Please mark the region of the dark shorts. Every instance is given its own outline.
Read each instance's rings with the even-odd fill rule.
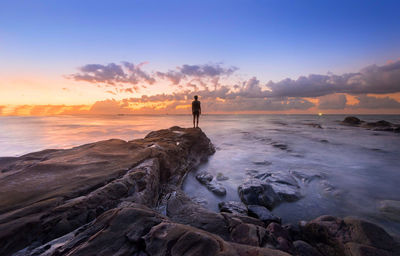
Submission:
[[[193,116],[199,116],[200,114],[200,112],[198,111],[193,111]]]

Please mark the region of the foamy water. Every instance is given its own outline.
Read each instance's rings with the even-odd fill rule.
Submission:
[[[250,172],[262,172],[283,173],[299,172],[322,177],[305,183],[299,181],[303,198],[297,202],[283,203],[274,209],[273,213],[283,218],[284,222],[294,222],[311,219],[322,214],[328,214],[341,216],[352,215],[364,218],[384,226],[389,231],[400,235],[400,223],[390,220],[378,210],[381,200],[400,200],[400,135],[388,132],[379,132],[339,125],[339,121],[343,120],[344,116],[282,115],[206,115],[201,117],[200,126],[216,147],[216,153],[210,157],[209,161],[187,176],[183,188],[189,196],[196,197],[207,202],[206,207],[217,212],[219,201],[238,200],[237,187],[249,178]],[[0,156],[17,156],[30,152],[50,148],[67,148],[100,140],[115,138],[130,140],[144,137],[149,131],[176,126],[191,127],[191,116],[60,116],[58,117],[0,117]],[[194,178],[195,174],[202,171],[207,171],[215,175],[221,173],[230,179],[221,182],[227,191],[226,197],[218,197],[211,193]],[[395,123],[400,123],[400,116],[358,116],[362,119],[369,121],[385,120]]]

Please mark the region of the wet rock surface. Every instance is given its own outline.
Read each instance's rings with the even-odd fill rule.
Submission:
[[[227,202],[222,202],[218,204],[218,205],[220,212],[236,213],[241,214],[247,215],[248,211],[246,205],[243,204],[243,203],[235,201],[229,201]]]
[[[250,177],[250,179],[238,187],[238,192],[241,199],[246,205],[258,205],[267,207],[268,209],[272,209],[280,203],[283,202],[291,202],[299,200],[302,196],[300,192],[300,187],[297,181],[290,174],[278,173],[261,173]]]
[[[277,187],[299,189],[298,178],[292,174],[253,173],[247,185],[242,187],[243,196],[248,201],[258,203],[245,205],[239,202],[223,202],[219,213],[208,210],[200,199],[191,199],[180,189],[184,176],[215,152],[210,141],[200,129],[187,129],[172,127],[168,129],[152,132],[143,139],[131,141],[113,140],[103,141],[65,150],[46,150],[15,158],[0,159],[0,250],[0,255],[83,255],[134,255],[138,256],[161,255],[233,255],[242,256],[263,255],[267,256],[308,255],[398,255],[399,245],[380,227],[361,220],[349,218],[341,219],[330,216],[324,216],[297,226],[281,224],[281,220],[262,205],[273,205],[287,199]],[[209,183],[214,180],[205,174],[199,181]],[[303,183],[319,177],[304,176]],[[247,188],[252,193],[245,193]]]
[[[384,120],[382,120],[375,122],[368,122],[361,120],[358,118],[353,116],[349,116],[344,119],[341,123],[341,124],[350,126],[361,127],[372,130],[377,131],[384,131],[400,133],[400,125],[398,124],[394,124]]]
[[[221,183],[218,182],[214,180],[214,177],[210,174],[206,172],[203,172],[196,175],[196,179],[202,184],[210,191],[215,194],[219,196],[223,196],[226,195],[226,190]]]
[[[262,221],[267,225],[271,223],[272,222],[281,223],[281,218],[272,214],[267,208],[262,206],[256,205],[248,205],[247,207],[249,216],[255,217],[256,218]]]

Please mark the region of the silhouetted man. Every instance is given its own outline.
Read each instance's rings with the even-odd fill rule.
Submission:
[[[192,103],[193,122],[193,128],[198,127],[199,119],[199,117],[201,113],[201,105],[197,95],[195,95],[194,98],[195,99]],[[197,122],[195,127],[195,121],[197,117]]]

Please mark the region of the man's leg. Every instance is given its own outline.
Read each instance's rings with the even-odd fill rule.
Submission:
[[[193,128],[195,128],[195,119],[196,115],[193,114]]]
[[[197,115],[197,126],[198,128],[199,119],[199,115]]]

